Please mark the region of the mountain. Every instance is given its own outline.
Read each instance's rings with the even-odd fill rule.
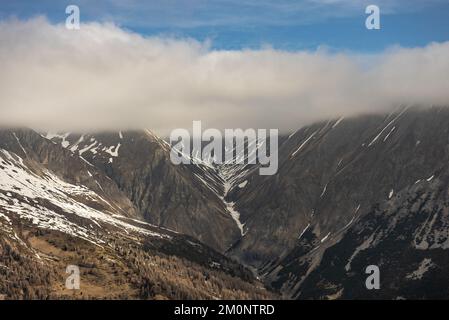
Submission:
[[[259,269],[266,283],[291,298],[413,298],[448,297],[447,288],[442,289],[449,279],[439,272],[447,266],[448,254],[446,240],[449,235],[447,207],[449,112],[446,108],[401,108],[388,115],[369,115],[323,122],[302,128],[288,137],[279,148],[279,173],[274,176],[259,176],[255,172],[246,177],[244,187],[236,187],[230,191],[229,196],[247,229],[245,236],[235,244],[228,254]],[[383,289],[370,291],[365,288],[365,268],[372,264],[380,267]]]
[[[0,257],[0,294],[5,291],[19,297],[68,297],[68,292],[54,284],[62,284],[66,264],[80,264],[90,281],[86,293],[91,297],[182,298],[267,298],[280,296],[287,299],[405,299],[448,298],[448,276],[443,272],[449,265],[448,185],[449,181],[449,109],[442,107],[400,107],[388,114],[371,114],[318,122],[279,138],[279,170],[274,176],[261,176],[257,164],[215,164],[209,159],[199,159],[194,150],[191,155],[192,165],[173,165],[170,160],[170,146],[163,139],[148,131],[89,133],[39,134],[31,130],[6,129],[0,132],[0,235],[2,251]],[[380,272],[380,290],[368,290],[364,284],[367,278],[366,267],[376,265]],[[232,153],[234,159],[252,158],[254,154],[241,153],[225,145],[223,153]],[[8,285],[8,268],[15,270],[21,290]],[[35,269],[36,279],[27,279],[27,275]]]
[[[274,297],[254,277],[251,271],[191,237],[143,221],[140,210],[103,171],[76,154],[30,130],[11,130],[0,131],[0,296],[8,299],[91,298],[194,299],[249,299]],[[69,264],[79,266],[81,273],[81,291],[72,291],[65,288],[66,269]]]
[[[62,145],[67,149],[78,155],[97,168],[116,183],[119,188],[131,201],[137,209],[140,216],[148,222],[169,228],[194,237],[220,251],[224,251],[238,239],[240,232],[220,197],[223,192],[223,185],[217,182],[218,177],[215,169],[203,164],[192,166],[178,166],[171,163],[170,158],[170,147],[166,142],[149,131],[87,134],[83,135],[77,134],[46,134],[47,138]],[[204,183],[208,181],[213,184]]]

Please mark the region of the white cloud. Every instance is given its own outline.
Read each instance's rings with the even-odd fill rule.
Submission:
[[[401,103],[449,104],[449,42],[430,44],[423,48],[396,48],[375,56],[363,56],[346,53],[332,54],[324,51],[310,52],[286,52],[269,49],[233,51],[216,51],[209,49],[208,45],[191,40],[148,38],[122,30],[112,25],[94,23],[83,25],[79,31],[65,29],[64,25],[53,25],[42,18],[28,21],[9,21],[0,23],[0,125],[15,125],[68,130],[141,128],[148,127],[165,134],[174,127],[191,127],[192,120],[202,120],[207,126],[221,128],[250,127],[278,128],[288,130],[319,119],[384,110]]]

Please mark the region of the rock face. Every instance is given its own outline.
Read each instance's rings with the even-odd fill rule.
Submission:
[[[363,298],[368,299],[445,299],[449,296],[449,277],[445,271],[449,261],[449,249],[448,181],[447,167],[435,174],[439,176],[430,181],[424,180],[404,188],[397,194],[375,206],[346,232],[340,241],[326,249],[319,265],[307,276],[299,287],[292,287],[292,296],[299,298],[324,298],[337,297],[345,299]],[[380,275],[380,290],[366,290],[365,281],[368,276],[365,272],[367,265],[375,265],[379,267]],[[286,268],[296,269],[294,258],[286,263]],[[301,264],[307,265],[307,259],[301,258]]]
[[[250,273],[241,264],[251,267],[265,284],[286,298],[313,299],[362,298],[448,298],[449,277],[443,271],[449,266],[449,219],[448,215],[449,153],[449,109],[436,107],[424,109],[400,107],[389,115],[370,115],[330,120],[310,125],[279,139],[279,172],[272,176],[259,176],[258,165],[214,165],[194,158],[194,165],[173,165],[169,159],[170,145],[149,131],[84,134],[47,134],[43,136],[29,130],[3,130],[0,134],[2,180],[0,222],[13,222],[12,240],[25,211],[33,223],[27,223],[29,230],[25,234],[35,235],[35,228],[50,230],[45,241],[50,241],[56,231],[77,238],[85,238],[100,245],[101,241],[116,243],[116,248],[137,242],[159,254],[167,254],[199,264],[200,273],[216,263],[222,266],[216,279],[237,276],[243,296],[255,287]],[[380,269],[380,290],[368,290],[365,285],[366,269],[371,264]],[[118,238],[104,233],[104,229],[119,234]],[[256,291],[263,297],[270,296],[264,291]],[[136,248],[137,256],[146,255]],[[56,228],[60,223],[65,226],[63,230]],[[29,243],[39,242],[32,236]],[[232,261],[215,251],[225,253]]]
[[[98,169],[81,158],[76,156],[71,152],[44,138],[34,131],[28,130],[4,130],[0,132],[0,148],[29,161],[31,167],[43,166],[69,183],[81,185],[85,186],[107,200],[120,214],[130,217],[137,217],[138,213],[131,201],[120,191],[116,184]]]
[[[211,187],[204,181],[214,181],[219,178],[214,169],[201,165],[189,166],[191,165],[178,166],[171,163],[169,145],[149,131],[131,132],[103,133],[92,135],[80,135],[70,134],[60,135],[48,134],[47,137],[61,144],[67,149],[79,155],[101,171],[116,183],[119,188],[131,201],[137,209],[138,215],[150,223],[166,227],[192,236],[222,252],[236,241],[239,235],[239,230],[219,196],[223,191],[223,186],[215,184]]]
[[[139,220],[140,210],[105,172],[74,153],[30,130],[5,130],[0,133],[0,294],[7,299],[109,298],[176,299],[251,299],[272,297],[260,284],[249,270],[191,237]],[[80,271],[81,289],[76,292],[65,287],[66,269],[68,265],[76,265]]]
[[[289,297],[304,298],[427,297],[448,297],[447,289],[432,291],[448,281],[446,276],[435,276],[447,263],[446,240],[449,232],[447,215],[447,176],[449,124],[449,110],[440,108],[422,110],[402,108],[391,114],[382,116],[375,115],[319,123],[299,130],[288,138],[280,147],[279,175],[263,177],[253,173],[243,178],[247,181],[244,188],[234,188],[229,194],[247,229],[245,236],[229,250],[230,255],[259,268],[266,282]],[[365,267],[371,264],[378,265],[382,273],[384,290],[368,291],[365,286]],[[419,287],[427,278],[429,284],[424,290]]]

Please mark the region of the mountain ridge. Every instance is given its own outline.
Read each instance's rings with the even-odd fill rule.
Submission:
[[[103,205],[114,213],[107,223],[119,226],[124,223],[140,226],[145,220],[152,231],[171,229],[179,232],[178,245],[182,248],[184,234],[206,244],[234,261],[231,270],[252,270],[268,288],[289,299],[384,298],[445,298],[449,293],[440,286],[449,279],[438,274],[447,264],[445,239],[449,238],[449,219],[446,214],[449,173],[449,110],[443,107],[423,108],[401,107],[392,113],[333,119],[302,127],[288,136],[280,136],[278,174],[271,176],[259,176],[256,165],[238,165],[230,163],[214,165],[206,161],[194,161],[193,165],[174,166],[170,161],[170,145],[150,131],[80,134],[47,134],[42,136],[25,130],[1,131],[0,148],[29,159],[39,170],[50,169],[61,179],[76,186],[85,185],[109,203]],[[370,264],[379,265],[382,274],[391,284],[383,283],[381,291],[369,291],[364,287],[365,267]],[[2,158],[20,168],[21,164],[17,157],[2,153]],[[431,288],[438,288],[438,294],[419,288],[422,280]],[[245,272],[244,281],[255,281],[253,276]],[[3,200],[12,206],[11,197],[3,195]],[[8,190],[12,197],[21,201],[21,196]],[[234,154],[234,159],[238,157],[249,158],[247,154]],[[92,199],[83,205],[92,205]],[[169,251],[176,252],[174,245]]]

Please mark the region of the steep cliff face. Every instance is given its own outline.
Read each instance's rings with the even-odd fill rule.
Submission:
[[[319,123],[299,130],[290,136],[281,146],[279,151],[280,167],[277,176],[263,177],[253,173],[245,178],[245,187],[231,189],[230,196],[247,230],[245,236],[230,250],[229,254],[260,269],[266,281],[290,297],[317,297],[317,290],[313,295],[310,290],[313,286],[320,288],[320,280],[315,276],[336,265],[334,260],[324,259],[336,243],[342,251],[341,237],[352,231],[354,225],[363,219],[368,224],[375,216],[371,213],[379,204],[396,199],[396,195],[421,182],[424,192],[434,192],[427,182],[437,178],[446,181],[448,154],[449,112],[442,107],[423,110],[401,108],[397,112],[382,116],[374,115]],[[423,214],[420,210],[404,210],[402,219],[412,219],[407,215]],[[419,200],[412,197],[402,200],[401,205],[405,207]],[[378,222],[383,234],[392,232],[387,225]],[[394,232],[408,237],[409,228],[398,229]],[[356,297],[359,295],[342,285],[347,296]],[[423,228],[422,221],[416,220],[414,229]],[[439,198],[436,202],[442,205],[446,203],[444,199]],[[345,274],[344,267],[336,277]],[[398,254],[403,248],[398,245]],[[398,219],[395,213],[391,219]],[[387,296],[395,295],[390,291]],[[345,259],[337,256],[333,259]],[[364,280],[359,284],[364,287]]]
[[[169,299],[251,299],[272,297],[246,268],[193,238],[137,219],[139,210],[103,171],[98,169],[76,154],[30,130],[5,130],[0,133],[0,296],[7,299],[112,298]],[[66,269],[70,264],[79,267],[81,290],[73,291],[65,287]]]
[[[29,162],[28,165],[32,168],[42,171],[41,167],[48,169],[59,178],[71,184],[82,185],[95,192],[102,197],[120,214],[130,217],[138,218],[138,212],[134,206],[124,193],[120,191],[116,184],[100,170],[69,151],[43,137],[37,133],[31,130],[4,130],[0,132],[0,148],[15,154],[24,160]]]
[[[225,250],[236,241],[240,232],[220,197],[223,192],[223,186],[220,182],[215,169],[205,165],[173,165],[170,160],[170,148],[167,143],[149,131],[136,131],[134,132],[124,132],[80,135],[72,134],[56,135],[48,133],[47,137],[61,144],[67,149],[79,155],[112,179],[127,196],[135,206],[139,214],[148,222],[175,230],[179,232],[193,236],[203,242],[221,251]]]
[[[294,298],[337,298],[352,299],[356,298],[373,299],[443,299],[449,296],[448,288],[449,278],[445,270],[449,261],[449,237],[448,192],[449,184],[448,167],[446,166],[435,172],[435,177],[422,180],[404,187],[391,197],[374,206],[367,214],[362,217],[337,241],[326,249],[318,266],[299,282],[292,286],[284,286]],[[286,277],[286,269],[297,271],[299,265],[306,265],[313,261],[311,255],[297,256],[284,261],[284,269],[275,271],[272,275],[279,280]],[[380,290],[367,290],[365,283],[367,276],[366,269],[370,264],[379,267],[380,283]]]
[[[196,159],[192,165],[173,165],[170,160],[170,146],[160,138],[146,131],[87,134],[47,134],[45,138],[31,130],[4,130],[0,134],[2,180],[0,187],[0,220],[17,224],[10,235],[18,234],[19,222],[24,218],[30,226],[67,234],[72,237],[114,242],[119,240],[100,230],[99,226],[125,239],[118,247],[135,238],[160,253],[191,259],[205,255],[207,264],[221,260],[220,265],[230,265],[219,270],[227,274],[238,274],[241,280],[250,281],[251,275],[244,267],[203,246],[201,242],[256,270],[266,285],[278,291],[286,298],[443,298],[449,295],[445,285],[449,280],[442,271],[448,266],[449,230],[448,206],[449,168],[449,109],[435,108],[401,108],[390,114],[338,119],[313,124],[279,139],[279,171],[273,176],[259,176],[258,165],[212,164]],[[377,265],[381,273],[381,289],[370,291],[365,288],[365,270],[368,265]],[[166,234],[176,241],[151,234]]]

